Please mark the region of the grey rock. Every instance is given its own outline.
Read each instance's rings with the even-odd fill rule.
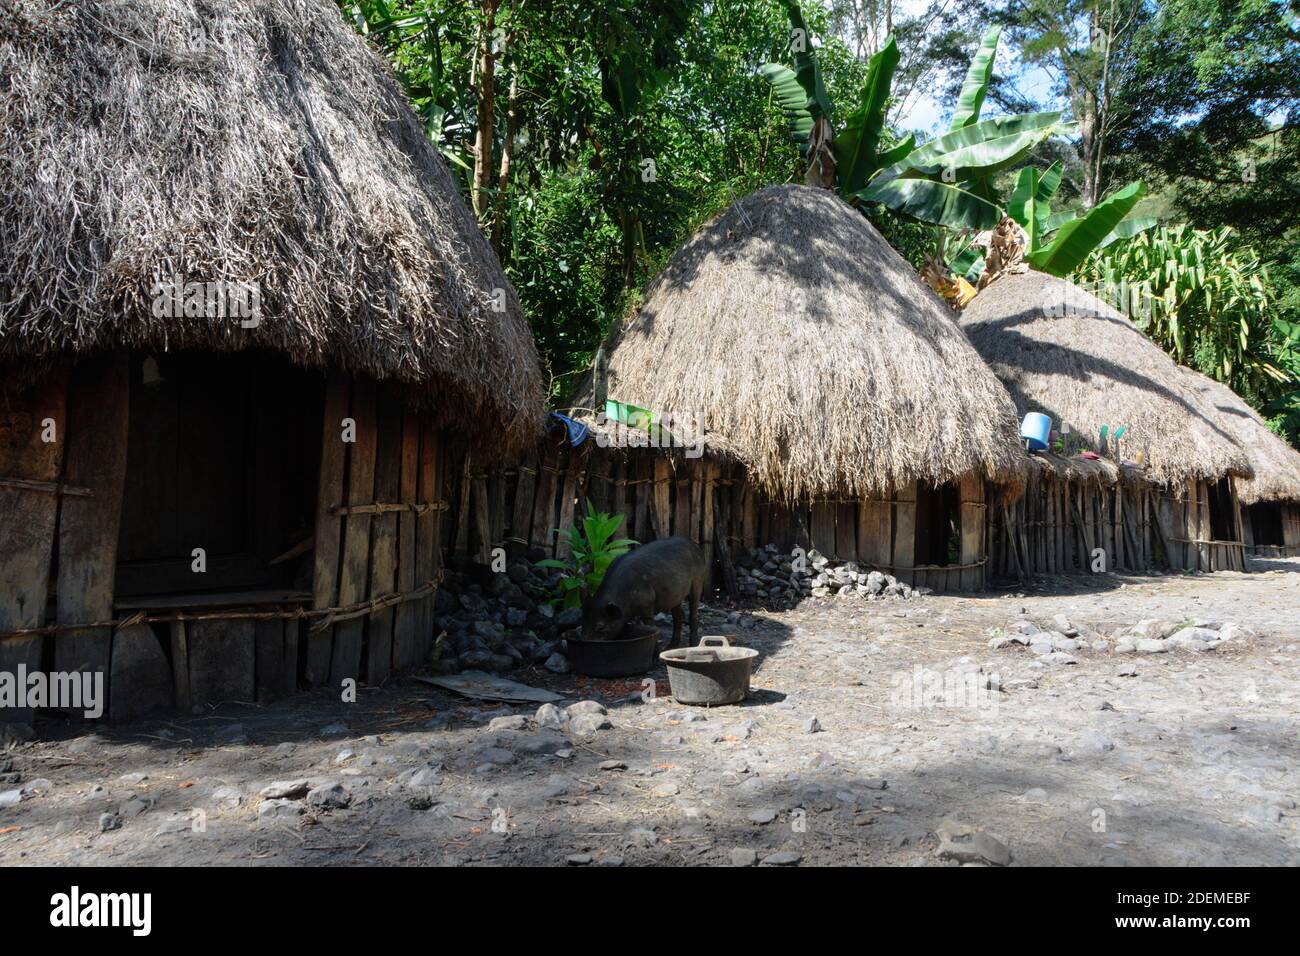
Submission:
[[[563,674],[569,672],[570,666],[566,657],[558,652],[553,652],[546,660],[543,666],[548,670],[554,673]]]
[[[605,715],[597,713],[580,713],[572,718],[569,722],[569,728],[571,732],[580,736],[590,736],[601,730],[613,728],[612,722]]]
[[[1006,866],[1013,858],[1010,850],[1003,842],[971,825],[950,819],[943,821],[937,832],[941,842],[935,853],[941,858],[966,863],[981,862],[999,866]]]
[[[299,799],[307,795],[310,788],[309,780],[304,779],[286,781],[274,781],[260,791],[260,796],[267,799]]]
[[[538,708],[534,719],[539,726],[545,728],[561,728],[566,722],[565,713],[553,703],[544,703]]]
[[[730,852],[731,866],[746,867],[754,866],[757,861],[757,854],[755,850],[751,848],[733,848]]]
[[[122,820],[117,814],[106,812],[100,814],[98,820],[100,832],[107,832],[121,828],[122,824]]]
[[[308,791],[306,798],[308,804],[314,807],[325,810],[344,809],[352,803],[352,796],[342,784],[336,782],[323,784]]]
[[[754,811],[748,815],[748,819],[752,822],[759,825],[765,825],[774,821],[777,817],[778,811],[772,808],[765,808]]]
[[[780,851],[764,856],[761,862],[763,866],[790,866],[797,865],[801,860],[801,854],[794,851]]]
[[[527,728],[528,724],[528,720],[525,716],[519,715],[513,715],[493,718],[488,725],[488,731],[517,730],[523,730]]]
[[[259,819],[284,818],[296,817],[304,812],[302,804],[288,799],[272,799],[264,801],[258,806],[257,815]]]

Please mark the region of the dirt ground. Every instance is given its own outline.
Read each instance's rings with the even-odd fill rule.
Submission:
[[[760,651],[746,704],[704,711],[673,704],[660,670],[659,697],[642,700],[639,681],[609,682],[532,670],[511,676],[608,709],[607,729],[597,714],[556,728],[536,725],[537,707],[474,703],[408,678],[362,692],[352,705],[320,692],[265,706],[227,704],[207,714],[89,730],[47,723],[43,741],[13,745],[0,755],[0,791],[27,788],[21,803],[0,807],[0,863],[248,865],[503,864],[567,865],[828,864],[957,865],[937,855],[940,832],[959,823],[994,838],[1016,865],[1300,865],[1300,613],[1300,560],[1257,562],[1254,573],[1044,580],[983,596],[876,601],[810,600],[789,613],[756,612],[730,624],[721,605],[706,617],[706,630]],[[1258,633],[1205,652],[1117,653],[1111,635],[1146,618],[1238,623]],[[1076,663],[1045,663],[1026,646],[989,647],[991,633],[1027,619],[1050,630],[1057,614],[1106,647],[1075,650]],[[963,675],[948,694],[925,693],[933,674]],[[305,783],[301,785],[276,802],[260,793],[274,782]]]

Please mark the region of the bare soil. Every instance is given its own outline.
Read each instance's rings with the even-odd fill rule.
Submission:
[[[937,831],[946,819],[977,827],[1009,848],[1015,865],[1300,865],[1300,560],[1257,562],[1250,574],[1046,579],[984,596],[875,601],[809,600],[791,612],[761,612],[730,625],[720,605],[706,617],[706,630],[760,651],[745,705],[705,710],[674,704],[660,670],[657,698],[642,700],[640,681],[600,681],[532,669],[512,676],[577,700],[603,702],[612,726],[585,734],[535,726],[536,707],[474,703],[406,678],[362,691],[354,704],[321,691],[265,706],[227,704],[201,716],[159,718],[128,726],[43,725],[45,740],[12,745],[0,758],[12,764],[0,789],[33,788],[19,805],[0,808],[0,864],[365,865],[390,864],[715,865],[760,860],[802,864],[957,865],[936,855]],[[1113,650],[1080,650],[1075,664],[1044,664],[1025,646],[991,650],[989,632],[1025,618],[1048,627],[1055,614],[1107,636],[1144,618],[1235,622],[1259,634],[1205,653],[1119,654]],[[264,817],[262,788],[286,780],[341,784],[347,807],[329,809],[296,797]],[[919,669],[1000,684],[1003,690],[931,699]],[[487,726],[492,717],[526,716],[519,729]]]

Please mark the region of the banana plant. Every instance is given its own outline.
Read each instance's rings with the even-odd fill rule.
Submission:
[[[881,150],[885,116],[899,53],[892,35],[868,63],[867,76],[856,107],[838,132],[834,131],[832,106],[823,85],[805,21],[796,1],[786,0],[785,4],[799,46],[794,51],[795,69],[779,64],[764,64],[759,71],[770,83],[786,117],[792,138],[799,143],[810,169],[810,180],[836,188],[846,201],[878,203],[916,220],[957,229],[986,229],[997,225],[1003,214],[998,204],[967,188],[1021,162],[1038,143],[1064,130],[1060,113],[1037,113],[980,121],[979,114],[991,77],[998,36],[997,28],[989,32],[976,55],[962,91],[953,127],[947,134],[917,148],[911,136],[890,149]]]

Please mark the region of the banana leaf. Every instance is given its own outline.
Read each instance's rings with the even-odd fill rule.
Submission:
[[[1083,217],[1075,219],[1065,225],[1048,245],[1028,255],[1029,263],[1038,270],[1062,277],[1066,276],[1084,261],[1087,257],[1128,214],[1145,192],[1145,186],[1140,181],[1131,184],[1099,203]]]
[[[995,58],[1001,30],[1000,26],[994,26],[985,34],[980,47],[970,65],[959,98],[950,129],[956,130],[977,122],[987,90],[992,78]]]
[[[832,112],[831,104],[823,82],[820,70],[812,44],[812,34],[808,28],[798,3],[793,0],[784,0],[783,4],[793,29],[802,33],[804,50],[794,50],[795,75],[808,96],[808,107],[814,120],[823,116],[830,120]]]
[[[1128,239],[1157,225],[1158,219],[1148,217],[1125,219],[1117,224],[1097,248],[1104,248],[1116,242]]]
[[[792,140],[806,147],[815,119],[808,107],[808,98],[794,71],[784,65],[773,63],[767,63],[759,66],[759,74],[768,80],[786,117]]]
[[[834,140],[840,189],[848,195],[864,187],[883,163],[878,148],[893,76],[900,57],[892,35],[881,50],[871,57],[858,108],[848,117],[845,127]]]
[[[905,158],[882,169],[877,180],[897,178],[911,169],[925,170],[932,173],[955,164],[943,161],[945,156],[970,147],[976,147],[994,140],[1001,140],[1003,147],[1021,133],[1034,132],[1040,134],[1037,141],[1059,133],[1064,129],[1060,112],[1038,112],[980,121],[943,135],[915,150]]]
[[[1000,221],[1002,213],[999,207],[954,184],[923,178],[900,177],[881,182],[877,179],[866,189],[854,194],[865,200],[880,203],[901,214],[920,221],[956,229],[964,228],[978,230],[993,228]]]

